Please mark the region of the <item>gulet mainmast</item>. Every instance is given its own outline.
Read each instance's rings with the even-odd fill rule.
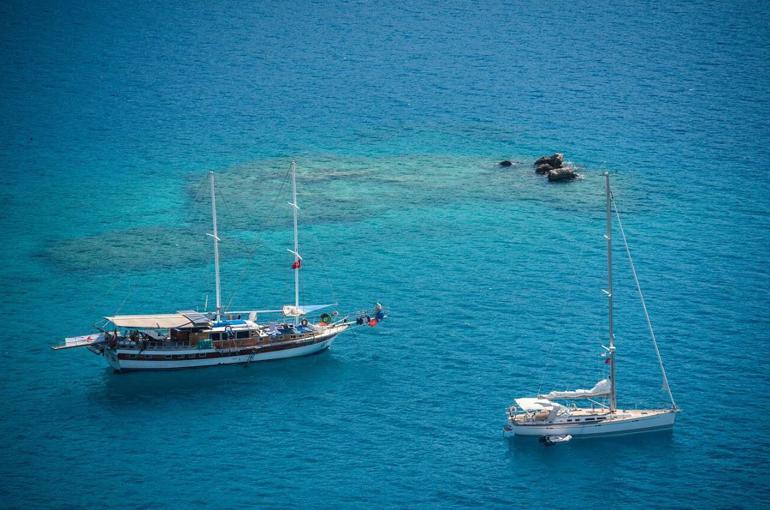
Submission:
[[[218,236],[216,203],[215,184],[215,178],[213,170],[210,174],[210,182],[211,202],[212,212],[213,234],[209,234],[213,239],[214,252],[215,274],[216,311],[216,320],[219,321],[221,317],[222,310],[221,305],[221,297],[219,255],[219,245],[220,239]]]

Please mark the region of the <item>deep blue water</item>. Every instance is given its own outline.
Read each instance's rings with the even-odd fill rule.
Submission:
[[[770,506],[770,421],[767,396],[770,329],[770,188],[766,161],[770,130],[770,5],[765,2],[587,2],[505,3],[326,2],[70,3],[3,2],[0,9],[0,230],[4,247],[0,387],[0,507],[247,508],[476,508],[613,506],[698,508]],[[199,308],[213,287],[206,196],[199,188],[209,169],[219,173],[224,295],[234,307],[272,307],[291,300],[290,223],[285,172],[292,157],[298,159],[306,302],[339,301],[341,310],[355,310],[381,300],[392,317],[380,327],[345,335],[327,352],[313,357],[254,365],[172,373],[116,375],[88,351],[53,352],[47,347],[65,336],[86,333],[102,315]],[[532,441],[506,441],[501,434],[505,408],[513,398],[552,388],[588,387],[603,375],[599,346],[606,336],[602,176],[610,170],[676,399],[682,410],[673,433],[572,443],[547,449]],[[621,405],[664,405],[655,359],[625,259],[615,252],[619,388]],[[582,168],[583,179],[567,185],[548,185],[530,169],[534,157],[559,150]],[[509,170],[495,167],[503,157],[518,162]]]

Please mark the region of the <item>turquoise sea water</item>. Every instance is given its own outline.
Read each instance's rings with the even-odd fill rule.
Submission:
[[[770,133],[770,7],[764,2],[587,3],[558,2],[509,4],[330,2],[261,3],[2,3],[0,9],[0,230],[4,247],[0,387],[0,507],[9,508],[410,508],[611,507],[753,508],[770,506],[770,419],[768,415],[770,188],[765,160]],[[169,373],[115,375],[91,353],[48,349],[63,336],[85,334],[100,316],[200,307],[213,288],[206,192],[199,189],[209,170],[219,173],[224,295],[234,307],[272,307],[291,300],[291,229],[286,172],[292,157],[298,160],[306,302],[338,301],[343,311],[384,303],[392,316],[383,326],[343,335],[328,352],[313,357],[254,365]],[[673,433],[568,443],[554,448],[502,438],[503,413],[513,398],[553,388],[589,387],[604,374],[599,348],[606,335],[603,188],[604,170],[610,171],[677,402],[683,409]],[[626,260],[615,252],[619,386],[621,405],[664,405],[665,398]],[[536,156],[559,150],[581,167],[583,180],[550,186],[530,168]],[[505,157],[518,163],[508,170],[495,167]]]

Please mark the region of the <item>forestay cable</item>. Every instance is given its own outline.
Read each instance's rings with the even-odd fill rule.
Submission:
[[[648,327],[655,350],[663,379],[664,387],[668,393],[671,402],[674,409],[678,408],[674,400],[670,387],[662,359],[658,346],[643,294],[627,240],[622,224],[619,209],[614,199],[614,195],[611,191],[611,197],[618,223],[619,230],[621,234],[630,265],[632,273],[641,302]]]

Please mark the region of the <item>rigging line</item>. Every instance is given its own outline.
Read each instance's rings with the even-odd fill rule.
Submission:
[[[204,184],[208,181],[209,177],[208,173],[205,173],[199,180],[197,186],[197,191],[194,197],[193,198],[193,203],[197,203],[198,199],[200,198],[201,194],[205,187]]]
[[[642,306],[648,327],[658,360],[665,388],[668,394],[674,409],[678,409],[670,388],[668,380],[656,339],[651,321],[632,257],[625,233],[621,221],[619,209],[614,199],[614,195],[611,191],[610,195],[612,203],[615,209],[619,230],[621,234],[630,265]]]
[[[206,215],[203,207],[198,207],[202,192],[206,187],[207,176],[202,177],[197,186],[198,190],[192,200],[193,207],[191,207],[192,213],[188,219],[188,223],[193,231],[194,233],[199,227],[206,233],[210,227],[210,212]],[[207,223],[206,219],[208,219],[209,226],[203,226]]]
[[[134,291],[134,283],[133,276],[129,276],[128,283],[128,287],[123,299],[113,314],[114,315],[119,315],[125,304]],[[201,179],[198,184],[198,192],[194,198],[192,203],[196,202],[201,189],[201,183],[204,179]],[[110,289],[106,294],[110,295],[115,288],[120,282],[116,280]],[[154,241],[158,241],[158,237],[155,237]]]
[[[123,307],[133,291],[133,281],[129,280],[129,284],[128,289],[125,296],[123,300],[116,310],[114,314],[115,315],[119,315]]]
[[[247,257],[247,261],[241,270],[236,280],[237,282],[235,289],[231,293],[228,300],[228,309],[232,304],[233,300],[240,291],[242,287],[243,276],[248,269],[248,262],[255,258],[260,251],[264,249],[266,245],[262,245],[261,240],[258,240],[252,254]],[[266,224],[271,224],[277,216],[279,209],[276,207],[279,200],[281,200],[283,192],[286,186],[287,180],[291,167],[289,167],[281,181],[281,185],[278,191],[275,195],[273,201],[270,206],[269,210],[272,211],[272,215],[268,217]],[[279,250],[270,249],[274,252],[278,252]]]
[[[338,301],[333,283],[333,279],[329,276],[331,273],[329,264],[326,257],[322,256],[322,251],[318,248],[320,244],[315,236],[307,236],[303,237],[311,242],[305,242],[306,246],[310,246],[311,250],[307,250],[313,253],[313,259],[319,263],[323,280],[329,288],[331,296],[331,301],[338,303]],[[311,249],[315,247],[315,252]]]
[[[551,354],[553,350],[554,346],[556,342],[551,342],[551,345],[548,354],[546,358],[546,365],[542,372],[541,379],[538,385],[537,396],[541,395],[542,385],[544,381],[546,373],[550,364],[551,360]]]
[[[197,191],[193,199],[193,204],[196,205],[200,203],[202,207],[193,208],[193,213],[190,219],[191,225],[196,225],[203,229],[204,232],[208,232],[211,227],[211,222],[210,201],[207,193],[210,189],[210,179],[209,174],[207,171],[198,182]],[[202,200],[202,195],[206,195],[205,201]]]
[[[204,207],[197,207],[202,196],[209,188],[209,173],[205,172],[196,185],[197,190],[191,201],[192,207],[188,208],[188,212],[192,211],[187,220],[188,232],[197,238],[206,239],[205,234],[210,230],[210,223],[207,225],[207,220]],[[208,267],[214,255],[207,249],[202,249],[203,258],[202,267]],[[195,303],[196,310],[198,305]],[[210,217],[209,215],[208,220],[210,222]]]
[[[190,226],[198,224],[198,219],[202,216],[199,211],[196,215],[194,207],[197,203],[203,188],[203,184],[207,178],[205,176],[198,180],[196,186],[198,190],[190,203],[193,204],[193,208],[186,208],[185,211],[193,210],[193,216],[181,219],[185,222],[183,224]],[[174,231],[170,232],[159,232],[153,239],[156,245],[163,240],[164,236],[174,235]],[[184,234],[187,233],[195,234],[195,230],[191,228],[186,228],[183,230],[179,230],[178,234],[183,242],[185,239]],[[165,301],[173,301],[172,298],[176,296],[171,288],[166,288],[166,297]],[[123,306],[133,290],[133,281],[126,296],[126,297],[118,310],[122,309]]]
[[[134,276],[129,276],[127,288],[126,292],[121,302],[115,310],[114,315],[119,315],[128,300],[132,295],[135,289]],[[205,180],[205,175],[198,183],[198,191],[193,199],[193,203],[196,203],[203,188],[202,184]],[[120,280],[116,280],[106,293],[106,295],[110,295],[121,282]],[[194,223],[196,218],[192,218]],[[156,236],[155,241],[159,240]]]
[[[268,217],[268,221],[264,224],[271,224],[278,214],[277,202],[282,199],[282,195],[287,183],[287,178],[290,172],[291,167],[289,166],[281,181],[281,185],[278,191],[274,196],[273,202],[271,204],[269,210],[272,211],[272,215]],[[256,258],[257,254],[265,246],[257,246],[252,254],[248,257],[248,261],[244,266],[236,279],[236,282],[243,282],[242,278],[248,268],[248,264],[252,259]],[[242,287],[242,283],[237,283],[235,289],[230,294],[227,304],[226,309],[230,308],[234,299]]]
[[[114,279],[113,283],[104,295],[110,296],[112,293],[121,282],[119,279]],[[92,313],[95,315],[98,309],[97,306],[97,302],[93,302],[91,307]],[[116,312],[112,315],[118,315],[120,309],[123,305],[128,296],[126,296]],[[129,290],[132,285],[129,279]]]
[[[324,251],[317,249],[313,256],[320,262],[320,265],[323,270],[322,274],[323,278],[331,292],[332,300],[335,302],[339,302],[334,284],[334,279],[330,276],[336,266],[330,266],[329,259],[328,257],[324,256]],[[318,248],[320,244],[315,237],[310,236],[311,241],[316,241],[316,247]]]
[[[199,180],[196,186],[197,191],[190,201],[191,206],[186,208],[187,216],[184,223],[186,232],[194,236],[194,239],[203,238],[210,228],[210,216],[205,215],[205,208],[199,208],[198,206],[202,193],[208,189],[208,183],[209,177],[207,171]],[[201,252],[205,253],[202,264],[205,268],[211,262],[212,254],[206,249]]]

